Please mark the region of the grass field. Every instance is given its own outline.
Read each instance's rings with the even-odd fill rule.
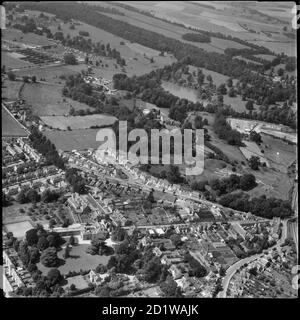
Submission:
[[[262,64],[258,62],[251,60],[241,56],[235,56],[234,59],[241,60],[245,61],[245,62],[254,64],[259,65],[261,66]]]
[[[153,54],[152,49],[143,47],[136,44],[131,44],[127,45],[128,42],[122,38],[115,36],[108,32],[81,22],[81,26],[77,26],[75,30],[70,30],[68,25],[64,24],[60,27],[65,36],[69,33],[71,37],[78,35],[79,30],[88,31],[89,33],[89,38],[94,42],[99,42],[105,44],[110,43],[111,48],[114,48],[119,51],[121,55],[126,61],[126,65],[125,69],[128,75],[128,76],[137,75],[141,75],[150,72],[155,69],[168,65],[169,65],[177,60],[169,54],[164,57],[155,56],[154,63],[150,62],[149,58],[143,56],[141,52],[148,51],[148,55]],[[109,65],[103,69],[99,68],[104,74],[103,76],[108,79],[111,79],[114,73],[120,72],[120,67],[115,68],[116,61],[99,56],[99,60],[105,61]],[[51,32],[56,32],[58,27],[51,27]],[[113,74],[106,75],[110,72]]]
[[[19,96],[18,95],[20,89],[22,85],[22,82],[18,81],[14,81],[4,80],[2,86],[2,99],[6,101],[13,101],[17,100]]]
[[[259,55],[255,55],[255,57],[261,58],[268,61],[272,61],[275,57],[276,56],[265,54],[257,54]]]
[[[69,117],[61,116],[44,116],[40,117],[41,119],[47,126],[58,129],[65,130],[69,127],[72,129],[87,129],[93,126],[102,126],[111,125],[118,119],[114,117],[106,115],[94,114],[96,115],[76,116],[67,116]]]
[[[223,98],[224,98],[224,102],[226,105],[230,105],[235,111],[240,112],[247,112],[249,111],[245,108],[247,101],[242,101],[242,96],[230,97],[228,95],[224,95]],[[259,106],[255,103],[253,104],[254,110],[258,110]]]
[[[85,109],[90,109],[87,105],[70,99],[62,96],[62,86],[59,85],[45,84],[38,83],[34,84],[30,83],[25,85],[22,94],[27,103],[32,106],[32,110],[34,115],[40,116],[44,116],[61,115],[68,114],[71,106],[76,110]]]
[[[74,271],[87,270],[94,269],[101,263],[104,265],[106,265],[110,257],[108,256],[90,255],[85,252],[89,245],[85,244],[82,244],[73,246],[70,252],[70,257],[65,260],[63,258],[63,254],[64,250],[58,251],[58,257],[66,262],[57,268],[62,274],[66,274],[70,271]],[[45,276],[49,272],[50,268],[44,266],[39,262],[37,265],[39,271],[40,269]]]
[[[9,40],[11,41],[24,43],[28,45],[47,45],[55,43],[47,38],[48,37],[38,35],[33,33],[29,33],[23,34],[20,30],[12,29],[4,29],[3,32],[2,36],[4,40]]]
[[[29,221],[19,221],[21,222],[16,222],[7,224],[6,223],[5,228],[7,232],[12,232],[15,237],[18,238],[23,238],[28,230],[32,229],[33,227],[32,223]]]
[[[271,167],[282,172],[286,173],[288,167],[296,158],[296,145],[290,145],[282,141],[283,140],[276,139],[270,136],[262,134],[262,138],[263,142],[261,147],[264,151],[264,154],[270,163]]]
[[[7,109],[2,106],[2,137],[25,137],[29,135],[29,134],[24,128],[7,110]]]
[[[86,129],[84,130],[60,131],[57,130],[53,131],[44,131],[45,136],[49,139],[55,144],[56,148],[66,151],[70,151],[75,149],[78,150],[86,150],[90,148],[96,149],[100,146],[100,142],[96,141],[96,136],[99,129]]]
[[[188,181],[194,182],[195,181],[199,182],[200,181],[209,181],[211,180],[220,178],[219,169],[223,169],[227,167],[231,167],[231,166],[226,164],[224,161],[215,159],[205,159],[204,168],[204,170],[202,174],[197,176],[192,176],[188,177]]]
[[[177,2],[171,5],[164,1],[151,1],[147,2],[137,1],[130,1],[126,3],[140,9],[150,11],[157,16],[176,22],[208,31],[218,32],[252,42],[256,44],[265,46],[277,53],[284,52],[289,55],[295,55],[295,42],[285,37],[282,33],[283,23],[276,22],[271,19],[278,17],[278,12],[274,15],[274,5],[267,3],[257,3],[255,9],[262,13],[267,13],[271,18],[270,20],[257,14],[253,14],[249,12],[247,4],[242,3],[237,7],[235,3],[213,2],[209,2],[209,5],[215,7],[214,9],[199,6],[199,3],[187,2]],[[285,12],[280,12],[281,16],[280,18],[286,21],[291,21],[292,17],[292,10],[293,4],[291,3],[287,10],[285,7]],[[278,35],[270,37],[263,33],[262,30],[268,30],[278,32]],[[248,28],[256,30],[258,33],[252,33],[243,28],[240,24],[246,25]]]
[[[19,70],[15,72],[17,76],[21,77],[26,75],[27,76],[33,76],[33,75],[37,77],[37,80],[40,80],[41,78],[45,79],[45,81],[57,84],[63,84],[65,80],[58,78],[62,75],[65,75],[66,77],[70,75],[74,75],[79,72],[85,67],[81,66],[46,66],[44,67],[33,67],[29,69]]]
[[[243,143],[247,146],[243,147],[240,147],[240,149],[243,154],[248,161],[252,156],[256,156],[259,157],[261,163],[265,163],[269,168],[269,163],[267,159],[264,156],[259,147],[255,142],[249,141],[243,141]]]
[[[12,55],[11,53],[2,51],[1,54],[1,66],[5,65],[7,71],[8,70],[9,70],[17,68],[26,68],[31,66],[34,65],[28,62],[17,58]]]
[[[146,16],[135,12],[134,13],[125,9],[119,8],[117,9],[125,13],[125,16],[118,16],[111,14],[104,13],[115,19],[117,19],[142,28],[148,30],[159,33],[171,38],[182,41],[182,42],[192,44],[209,52],[214,52],[223,53],[225,48],[245,48],[247,47],[236,42],[224,39],[220,39],[212,37],[211,43],[200,43],[192,42],[182,39],[183,34],[187,33],[187,29],[179,26],[171,25],[170,23],[159,20],[155,18]]]
[[[281,199],[288,200],[289,198],[289,192],[292,187],[293,180],[288,177],[285,173],[279,172],[274,169],[266,168],[262,168],[258,171],[254,171],[249,169],[249,172],[255,175],[258,185],[253,189],[247,192],[251,197],[257,197],[262,195],[266,195],[266,197],[273,197]]]
[[[6,207],[2,207],[2,223],[5,224],[21,221],[28,220],[30,220],[29,216],[25,213],[19,211],[23,209],[26,213],[28,207],[31,205],[27,204],[20,204],[16,203],[14,204]]]

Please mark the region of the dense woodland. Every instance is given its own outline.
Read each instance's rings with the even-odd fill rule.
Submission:
[[[58,168],[63,169],[65,168],[65,164],[63,160],[59,155],[54,144],[43,135],[37,128],[32,126],[31,131],[29,138],[31,140],[33,148],[35,149],[45,157],[48,165],[52,164],[57,166]]]
[[[209,43],[211,42],[211,38],[207,35],[199,33],[187,33],[182,35],[182,39],[192,42]]]
[[[237,112],[230,107],[223,104],[222,101],[215,103],[209,103],[205,108],[201,102],[194,103],[185,99],[181,99],[166,91],[160,85],[162,80],[168,80],[174,77],[174,73],[184,66],[189,64],[189,58],[184,59],[167,67],[153,71],[148,74],[137,77],[135,76],[130,78],[123,74],[117,74],[113,77],[115,89],[130,91],[145,101],[155,104],[161,108],[170,108],[169,114],[170,118],[182,122],[185,118],[188,111],[207,111],[214,114],[221,106],[225,116],[229,116],[287,125],[295,129],[296,127],[296,114],[291,110],[290,105],[295,99],[295,84],[293,84],[293,79],[288,80],[291,85],[283,87],[281,83],[275,84],[265,79],[265,77],[258,75],[253,75],[251,79],[247,76],[242,76],[236,86],[237,93],[242,95],[242,99],[254,100],[260,106],[260,110],[251,112]],[[278,101],[286,101],[281,108],[273,104]],[[222,95],[227,93],[227,88],[225,92],[218,88],[218,93]],[[248,85],[251,80],[257,79],[253,86]]]
[[[93,10],[86,5],[76,4],[71,5],[65,2],[61,2],[55,6],[49,3],[27,3],[22,5],[23,9],[28,9],[44,11],[50,13],[55,14],[57,18],[64,20],[76,19],[102,29],[115,35],[130,41],[135,42],[162,52],[170,52],[179,60],[189,55],[191,60],[191,64],[199,67],[203,67],[238,79],[241,73],[249,72],[248,69],[259,71],[260,67],[254,64],[248,64],[244,61],[240,61],[235,59],[228,59],[228,55],[211,52],[207,52],[202,49],[196,47],[151,31],[140,28],[124,22],[112,18]]]

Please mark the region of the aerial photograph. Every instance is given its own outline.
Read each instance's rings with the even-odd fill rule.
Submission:
[[[1,4],[2,206],[2,293],[7,298],[129,298],[163,298],[183,298],[205,298],[298,299],[298,235],[297,86],[297,27],[295,2],[226,1],[8,1]],[[111,305],[108,313],[115,314]]]

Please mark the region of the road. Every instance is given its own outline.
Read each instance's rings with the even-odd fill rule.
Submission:
[[[120,165],[115,163],[116,168],[118,168],[125,172],[128,177],[128,179],[124,180],[122,179],[109,177],[106,179],[118,181],[123,184],[132,184],[141,188],[150,191],[153,189],[156,191],[158,191],[162,192],[163,190],[158,188],[149,186],[147,185],[142,181],[138,180],[129,172],[124,167]],[[174,194],[174,192],[173,191],[165,190],[164,193],[168,193],[168,194],[177,196],[178,198],[191,200],[200,203],[207,205],[209,207],[214,206],[219,207],[222,211],[229,210],[233,212],[233,213],[241,215],[241,214],[245,214],[246,212],[236,210],[224,207],[220,204],[203,199],[193,197],[189,195],[179,194]],[[71,166],[76,168],[80,170],[83,170],[87,172],[91,172],[91,171],[102,178],[104,176],[95,171],[82,167],[73,164],[69,166]],[[92,162],[97,165],[97,163],[93,161]]]
[[[244,264],[252,262],[260,257],[262,254],[260,253],[246,258],[238,261],[227,269],[226,274],[222,281],[223,292],[222,290],[218,295],[218,297],[222,298],[226,298],[228,287],[229,284],[231,279],[238,269],[240,269]]]
[[[298,219],[296,219],[296,220],[292,222],[293,221],[289,221],[288,224],[289,232],[293,239],[295,243],[297,252],[298,252]]]
[[[226,296],[228,288],[230,281],[235,273],[245,264],[248,263],[248,264],[254,261],[260,257],[265,255],[261,253],[246,258],[238,261],[227,269],[226,274],[222,281],[222,285],[223,289],[218,295],[218,297],[222,298],[226,298]],[[282,223],[282,233],[281,237],[274,246],[268,248],[269,251],[276,247],[278,248],[284,242],[287,237],[287,224],[288,220],[283,220]]]

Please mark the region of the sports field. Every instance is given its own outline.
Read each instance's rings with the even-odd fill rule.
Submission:
[[[26,220],[27,221],[23,221],[11,223],[5,225],[5,228],[7,232],[12,232],[15,238],[23,238],[28,230],[32,229],[33,227],[32,223],[30,221]]]
[[[87,129],[93,126],[108,126],[113,124],[118,119],[112,116],[97,114],[93,115],[79,116],[70,116],[66,117],[64,116],[44,116],[40,117],[43,122],[48,126],[56,129],[67,130],[69,126],[72,129]]]
[[[56,148],[66,151],[70,151],[75,149],[78,150],[86,150],[90,148],[96,149],[100,146],[100,142],[96,141],[96,136],[99,129],[87,129],[83,130],[61,131],[56,130],[52,131],[48,130],[44,132],[45,136],[49,139],[55,144]]]

